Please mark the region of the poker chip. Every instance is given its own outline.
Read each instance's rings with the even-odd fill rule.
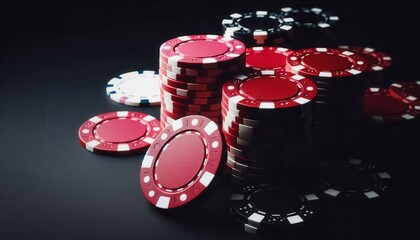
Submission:
[[[337,161],[326,166],[323,173],[324,179],[324,185],[322,188],[322,197],[332,199],[368,200],[376,199],[383,195],[387,190],[391,180],[391,176],[388,172],[380,170],[375,164],[360,160],[360,159],[351,158],[349,159]]]
[[[420,116],[420,105],[411,104],[403,101],[394,97],[386,88],[368,88],[365,92],[363,107],[364,112],[367,117],[374,121],[381,122],[404,122],[416,119]]]
[[[119,111],[117,112],[111,112],[102,114],[91,118],[81,125],[78,132],[80,143],[83,147],[92,152],[112,154],[131,154],[146,150],[151,145],[162,129],[159,121],[152,116],[147,114],[138,112]]]
[[[224,28],[224,35],[230,37],[236,38],[242,41],[248,45],[274,45],[282,43],[288,32],[292,29],[293,19],[288,17],[284,18],[280,13],[264,11],[254,11],[256,12],[235,13],[231,14],[226,18],[221,21]]]
[[[196,115],[181,118],[173,122],[158,135],[155,141],[146,153],[143,159],[140,171],[140,182],[143,193],[147,200],[156,207],[164,209],[180,207],[188,203],[197,197],[210,185],[214,178],[220,162],[223,151],[223,144],[221,134],[216,124],[207,118]]]
[[[185,104],[202,105],[206,105],[220,103],[221,100],[219,96],[218,97],[206,98],[201,98],[195,97],[197,98],[192,98],[180,96],[175,95],[167,92],[162,89],[161,90],[161,98],[165,100],[166,101],[173,101],[179,103]]]
[[[190,76],[196,77],[200,77],[207,76],[216,77],[228,75],[242,70],[244,66],[243,66],[242,62],[237,63],[225,68],[207,69],[195,69],[183,68],[170,65],[164,62],[160,61],[160,68],[161,68],[174,74]]]
[[[285,7],[280,9],[281,15],[286,18],[292,18],[295,20],[292,22],[294,28],[322,29],[329,28],[333,25],[339,21],[339,17],[335,15],[320,8],[309,8],[303,7],[299,8]]]
[[[246,49],[246,67],[250,69],[257,70],[285,70],[286,59],[289,54],[293,51],[286,48],[278,47],[269,47],[263,46],[261,47],[254,47]]]
[[[243,43],[237,40],[232,38],[214,35],[192,35],[188,36],[182,36],[167,41],[160,46],[160,60],[169,65],[194,69],[214,69],[219,68],[222,66],[229,66],[239,61],[245,54],[245,47]]]
[[[345,46],[339,46],[339,48],[347,50],[355,53],[363,57],[368,64],[368,70],[373,72],[377,71],[381,71],[390,67],[392,63],[392,60],[390,56],[389,56],[385,53],[374,49],[369,47],[351,46],[347,46],[343,45]]]
[[[199,105],[185,104],[179,103],[172,101],[167,101],[164,99],[165,100],[161,103],[170,109],[173,108],[182,109],[188,111],[194,111],[198,112],[205,111],[210,111],[221,110],[221,105],[217,103],[215,104],[203,105]]]
[[[181,88],[172,87],[163,83],[164,82],[160,82],[160,85],[161,89],[167,92],[178,96],[195,98],[195,97],[199,98],[203,98],[216,97],[221,95],[221,89],[209,90],[189,90]]]
[[[391,84],[389,87],[389,93],[393,96],[407,103],[416,105],[420,105],[420,81],[407,81],[403,82],[400,82]]]
[[[246,75],[239,75],[234,78],[228,80],[223,87],[223,97],[230,107],[242,110],[256,110],[260,111],[269,110],[275,112],[274,110],[281,109],[284,111],[289,110],[294,110],[301,114],[303,106],[310,106],[310,102],[314,99],[317,93],[317,87],[312,81],[302,76],[284,72],[275,73],[275,71],[267,70],[265,71],[256,72]]]
[[[167,77],[164,75],[160,75],[159,78],[160,81],[165,84],[172,87],[185,89],[186,90],[190,90],[203,91],[208,90],[221,89],[222,83],[223,82],[211,83],[193,83],[182,81],[175,80]]]
[[[365,59],[358,55],[346,50],[329,48],[309,48],[295,51],[288,55],[286,63],[286,70],[296,74],[308,77],[318,77],[323,79],[327,78],[346,77],[354,76],[362,73],[367,69],[368,65],[367,61]]]
[[[190,76],[179,74],[173,73],[162,68],[160,68],[159,72],[161,76],[165,76],[167,78],[179,81],[187,82],[192,83],[216,83],[221,81],[221,80],[225,78],[222,76]]]
[[[158,81],[158,75],[153,71],[142,71],[144,72],[133,71],[121,75],[110,80],[107,85],[106,90],[107,94],[111,99],[115,101],[126,105],[135,106],[155,106],[160,104],[159,88]]]
[[[279,230],[283,227],[305,223],[318,214],[319,210],[319,196],[314,193],[299,193],[280,186],[263,185],[255,184],[250,184],[243,187],[232,194],[231,199],[231,214],[242,223],[244,224],[244,230],[251,233],[257,233],[262,230]]]

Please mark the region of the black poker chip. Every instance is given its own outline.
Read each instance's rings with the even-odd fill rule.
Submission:
[[[288,226],[302,224],[318,214],[319,210],[319,196],[315,193],[308,193],[302,194],[294,191],[282,186],[272,185],[261,185],[254,184],[243,186],[233,193],[231,199],[231,214],[244,225],[244,230],[251,233],[257,233],[260,231],[281,229]]]

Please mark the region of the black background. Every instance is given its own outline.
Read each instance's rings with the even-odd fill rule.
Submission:
[[[139,186],[139,168],[142,156],[117,157],[94,154],[83,149],[78,142],[77,131],[81,123],[95,115],[109,111],[126,110],[146,112],[158,118],[159,107],[143,108],[128,107],[111,101],[105,94],[106,82],[115,76],[128,71],[154,69],[158,68],[158,48],[165,40],[182,35],[206,33],[222,34],[221,20],[229,13],[247,10],[275,10],[290,3],[279,1],[148,1],[1,1],[0,152],[0,239],[239,239],[252,239],[257,237],[246,233],[232,223],[226,211],[225,200],[229,198],[227,189],[220,186],[197,201],[193,209],[168,214],[157,210],[144,199]],[[419,158],[417,153],[420,142],[416,138],[366,149],[387,167],[394,177],[394,185],[390,194],[385,200],[367,205],[350,204],[326,210],[325,216],[317,219],[317,227],[298,229],[297,238],[332,239],[415,239],[418,220],[418,182]],[[370,46],[388,52],[394,59],[392,78],[396,81],[417,79],[420,35],[416,1],[344,1],[316,2],[292,1],[293,5],[319,6],[336,13],[341,19],[336,35],[340,43]],[[272,238],[295,237],[286,234]]]

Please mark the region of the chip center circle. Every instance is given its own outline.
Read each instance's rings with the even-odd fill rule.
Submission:
[[[205,146],[199,136],[193,132],[181,134],[166,144],[158,159],[158,163],[155,168],[155,174],[157,179],[162,186],[167,189],[177,189],[185,187],[195,179],[199,173],[205,157]]]
[[[280,24],[279,20],[275,19],[276,18],[262,17],[253,17],[251,18],[243,18],[238,21],[238,25],[243,26],[241,27],[247,28],[253,30],[261,30],[276,29]]]
[[[351,68],[352,64],[352,62],[346,57],[338,54],[334,54],[322,52],[316,52],[318,53],[310,54],[306,55],[302,57],[302,63],[307,66],[313,68],[317,69],[319,71],[338,71],[345,70]]]
[[[247,64],[251,67],[263,69],[272,69],[280,67],[285,66],[287,57],[285,55],[271,51],[263,51],[261,52],[255,52],[246,56],[246,60]]]
[[[289,213],[295,212],[299,210],[301,206],[301,200],[298,195],[296,195],[289,191],[283,189],[277,188],[271,187],[273,188],[264,189],[255,193],[251,195],[250,200],[251,204],[257,209],[259,209],[265,212],[272,213],[277,213],[285,216]]]
[[[358,191],[371,188],[374,186],[375,182],[372,176],[364,170],[360,168],[347,166],[342,166],[336,171],[332,171],[331,176],[331,182],[332,186],[339,186],[339,187],[349,191]]]
[[[240,91],[252,98],[263,101],[271,101],[289,99],[297,95],[299,91],[297,84],[284,78],[277,76],[262,76],[260,77],[256,77],[242,83]]]
[[[214,40],[215,41],[207,40],[196,40],[192,41],[184,42],[178,45],[177,50],[179,54],[185,57],[203,58],[214,57],[222,55],[229,51],[229,47],[224,43]]]
[[[147,127],[138,120],[134,120],[127,118],[118,118],[114,119],[111,119],[100,124],[96,129],[96,136],[102,140],[106,142],[119,143],[127,143],[138,139],[144,136],[147,131]]]
[[[368,113],[375,115],[389,115],[401,113],[407,110],[409,106],[405,103],[399,100],[389,96],[385,95],[371,95],[373,96],[369,96],[365,97],[364,104],[364,110]]]
[[[128,79],[126,79],[120,84],[119,85],[119,90],[125,94],[128,95],[132,97],[144,97],[144,98],[148,96],[152,93],[158,92],[159,88],[159,83],[157,79],[153,76],[143,75],[139,75]]]
[[[293,18],[296,23],[299,24],[304,25],[309,23],[312,24],[316,24],[324,21],[324,19],[321,15],[313,13],[314,12],[295,12],[297,13],[292,13],[289,15],[287,16]]]

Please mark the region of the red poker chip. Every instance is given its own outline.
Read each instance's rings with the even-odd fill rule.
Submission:
[[[238,123],[231,121],[231,119],[224,118],[223,121],[224,130],[235,136],[239,137],[245,140],[252,141],[268,140],[268,139],[276,141],[279,138],[286,138],[301,137],[304,133],[304,124],[288,125],[277,126],[270,128],[255,128]]]
[[[163,112],[162,113],[162,108],[160,111],[160,119],[169,124],[170,124],[174,121],[178,119],[174,119],[168,116]]]
[[[221,116],[221,114],[220,110],[210,111],[187,111],[183,109],[179,109],[174,107],[172,107],[165,105],[162,101],[162,109],[163,109],[168,112],[174,114],[181,116],[184,115],[184,116],[189,115],[202,115],[208,117],[217,117]]]
[[[222,109],[229,113],[229,115],[250,119],[263,122],[270,122],[278,124],[283,123],[290,123],[309,116],[312,112],[312,107],[313,103],[307,105],[307,107],[302,109],[297,109],[294,111],[288,111],[281,109],[267,110],[251,109],[245,110],[241,110],[235,109],[235,106],[230,105],[230,107],[224,98],[221,102]]]
[[[285,48],[279,47],[255,47],[251,48],[246,48],[246,67],[256,70],[280,70],[284,71],[285,69],[286,60],[288,55],[294,51]]]
[[[368,70],[371,71],[375,72],[377,71],[381,71],[390,67],[392,63],[392,60],[390,56],[389,56],[385,53],[374,49],[369,47],[351,46],[339,46],[339,48],[348,50],[357,54],[361,56],[367,61],[368,65]]]
[[[382,88],[368,88],[365,92],[363,107],[364,113],[370,118],[375,121],[384,122],[404,122],[410,120],[417,119],[420,115],[420,105],[415,105],[404,102],[400,99],[395,98],[389,93],[388,89]]]
[[[395,97],[399,99],[401,99],[405,102],[411,104],[420,105],[420,81],[407,81],[403,82],[400,82],[391,84],[389,87],[389,92]]]
[[[245,57],[245,45],[237,39],[214,35],[191,35],[189,36],[182,36],[167,41],[160,46],[160,57],[161,61],[173,66],[197,69],[213,69],[231,65]]]
[[[171,93],[178,96],[194,98],[198,97],[201,98],[216,97],[221,96],[221,89],[211,90],[202,91],[188,90],[185,89],[172,87],[165,84],[161,81],[159,82],[161,89],[162,89],[167,92]]]
[[[225,105],[223,102],[222,105],[221,116],[224,118],[229,118],[231,121],[252,127],[257,127],[264,128],[277,126],[282,122],[278,120],[274,120],[270,118],[264,119],[255,119],[238,116],[235,115],[231,113],[225,109]],[[297,121],[297,119],[294,120]]]
[[[209,83],[190,83],[188,82],[175,80],[167,77],[163,75],[159,75],[159,80],[165,84],[169,86],[177,88],[181,88],[189,90],[203,91],[208,90],[219,89],[223,86],[224,80],[223,82]]]
[[[201,115],[211,119],[212,120],[219,123],[220,111],[208,112],[199,112],[201,113],[193,112],[181,112],[183,111],[177,112],[180,110],[173,112],[171,112],[166,109],[163,106],[161,109],[166,116],[168,116],[173,119],[177,119],[181,118],[185,116],[192,115]]]
[[[226,165],[227,164],[241,171],[247,171],[253,173],[257,173],[268,172],[266,171],[270,168],[264,167],[260,167],[256,166],[248,165],[244,163],[238,162],[231,158],[227,157]]]
[[[311,48],[307,49],[303,49],[295,51],[288,55],[286,63],[286,70],[296,74],[299,74],[308,77],[320,77],[324,78],[347,77],[357,75],[367,70],[368,64],[366,60],[362,57],[349,51],[341,49],[325,48]]]
[[[168,101],[168,100],[184,104],[201,105],[206,105],[220,103],[221,101],[221,97],[203,98],[194,98],[178,96],[167,92],[161,89],[160,88],[161,97],[163,100]]]
[[[81,125],[78,132],[80,142],[83,147],[92,152],[112,154],[131,154],[146,150],[155,139],[162,129],[159,120],[147,114],[139,112],[120,111],[106,113],[93,117]]]
[[[220,103],[205,105],[200,105],[186,104],[178,103],[173,101],[167,100],[164,99],[162,102],[166,107],[167,109],[174,108],[181,109],[187,111],[197,112],[208,111],[216,111],[216,110],[220,111],[221,109],[221,105]]]
[[[245,65],[244,61],[241,61],[230,66],[223,68],[214,69],[202,70],[196,69],[182,68],[170,65],[162,61],[159,62],[161,68],[173,73],[183,75],[196,77],[209,76],[215,77],[220,76],[229,76],[235,73],[241,72],[245,67],[244,65]]]
[[[300,113],[302,108],[310,105],[309,103],[317,96],[317,88],[314,82],[302,76],[286,72],[276,72],[272,70],[265,70],[244,75],[240,75],[226,81],[223,87],[223,100],[235,109],[244,110],[275,110],[282,109],[285,111],[296,111]]]
[[[168,78],[189,83],[193,83],[212,84],[216,84],[224,81],[228,76],[197,76],[199,77],[183,75],[170,72],[162,68],[159,68],[159,74],[160,76],[164,76]]]
[[[221,134],[217,125],[209,119],[201,116],[196,115],[194,116],[188,116],[173,122],[159,134],[154,142],[146,153],[143,159],[140,171],[140,182],[143,193],[147,200],[156,207],[164,209],[180,207],[188,203],[197,197],[210,185],[214,178],[218,169],[224,149]]]

